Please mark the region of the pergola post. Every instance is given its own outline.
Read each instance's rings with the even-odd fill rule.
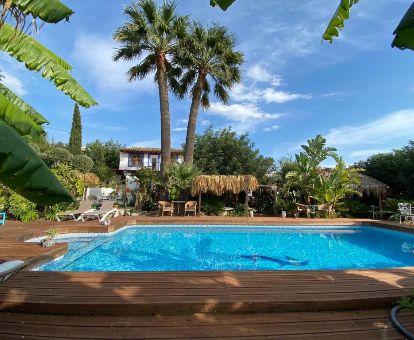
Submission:
[[[198,195],[198,216],[201,216],[201,190]]]
[[[248,202],[248,191],[245,191],[245,211],[247,217],[248,214],[249,207]]]

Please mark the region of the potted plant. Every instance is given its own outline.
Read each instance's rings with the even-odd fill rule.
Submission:
[[[46,232],[46,237],[42,242],[42,246],[45,247],[50,247],[56,244],[54,240],[58,234],[57,230],[55,229],[48,229]]]

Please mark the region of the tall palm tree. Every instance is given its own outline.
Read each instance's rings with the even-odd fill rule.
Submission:
[[[211,82],[213,82],[214,94],[221,102],[227,103],[229,99],[228,91],[232,86],[240,81],[240,71],[239,67],[244,61],[243,54],[235,49],[236,41],[234,36],[228,32],[226,27],[215,25],[211,27],[205,28],[198,23],[193,23],[191,31],[181,42],[174,59],[174,63],[181,66],[185,71],[179,82],[180,84],[177,88],[173,88],[176,93],[179,97],[184,97],[186,93],[190,91],[192,96],[192,100],[189,115],[184,156],[185,163],[193,163],[196,125],[200,105],[204,108],[210,107],[210,94],[212,89]]]
[[[122,59],[130,61],[143,57],[138,64],[130,68],[128,72],[129,81],[144,78],[155,71],[155,80],[158,84],[159,92],[161,120],[161,178],[164,185],[166,181],[166,169],[171,162],[171,136],[169,103],[168,90],[168,78],[167,73],[171,72],[173,68],[168,59],[176,48],[178,40],[183,37],[188,26],[188,21],[187,17],[177,16],[176,11],[176,3],[172,1],[165,1],[158,9],[155,0],[140,0],[138,3],[129,5],[125,8],[124,13],[129,20],[115,32],[114,39],[121,44],[114,56],[115,61]]]

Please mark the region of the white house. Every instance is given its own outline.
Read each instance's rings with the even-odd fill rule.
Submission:
[[[160,171],[161,157],[161,148],[132,147],[120,149],[120,157],[119,170],[138,170],[142,168],[149,168]],[[179,149],[171,149],[172,159],[180,163],[184,162],[183,161],[183,150]]]

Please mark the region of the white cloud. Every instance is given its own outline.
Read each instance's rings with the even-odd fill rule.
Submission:
[[[276,87],[281,85],[282,83],[282,77],[278,75],[273,75],[260,65],[256,64],[252,66],[247,70],[247,75],[249,78],[255,82],[265,82],[270,83],[274,86]]]
[[[271,132],[279,129],[280,127],[281,126],[274,124],[276,125],[273,125],[269,127],[263,128],[263,131],[266,132]]]
[[[187,128],[185,127],[176,127],[178,128],[173,128],[172,131],[177,132],[182,132],[187,130]]]
[[[27,92],[25,88],[24,89],[24,84],[16,77],[7,72],[3,71],[2,72],[4,79],[2,79],[2,83],[7,87],[14,92],[19,96],[23,96],[27,94]]]
[[[208,120],[202,120],[201,123],[202,126],[208,126],[212,124],[212,121]]]
[[[131,84],[128,80],[126,74],[129,68],[135,64],[123,61],[114,62],[112,59],[115,51],[116,45],[110,38],[106,38],[94,35],[83,34],[77,37],[72,54],[77,63],[83,70],[95,82],[97,87],[104,90],[118,90],[133,89],[148,92],[155,88],[152,75],[147,76],[145,79],[135,81]]]
[[[188,119],[179,119],[177,122],[180,124],[187,124],[188,123]]]
[[[307,94],[291,93],[286,91],[276,90],[272,87],[268,87],[263,89],[258,88],[254,85],[248,87],[243,84],[239,84],[233,88],[230,95],[232,99],[238,102],[249,102],[256,103],[265,101],[267,103],[284,103],[297,100],[304,99],[311,99],[313,95]]]
[[[257,126],[265,122],[276,120],[280,118],[283,115],[279,113],[269,113],[262,111],[259,107],[254,104],[238,104],[226,105],[216,102],[212,103],[209,111],[207,111],[207,114],[212,115],[219,116],[225,119],[232,127],[235,131],[239,132],[252,131]]]
[[[161,142],[160,139],[156,139],[152,140],[146,140],[137,142],[132,144],[131,147],[160,147]]]
[[[328,145],[332,145],[336,146],[345,145],[377,144],[387,142],[399,138],[412,138],[413,134],[414,120],[414,109],[408,109],[394,112],[374,121],[358,126],[347,126],[331,129],[326,137]]]

